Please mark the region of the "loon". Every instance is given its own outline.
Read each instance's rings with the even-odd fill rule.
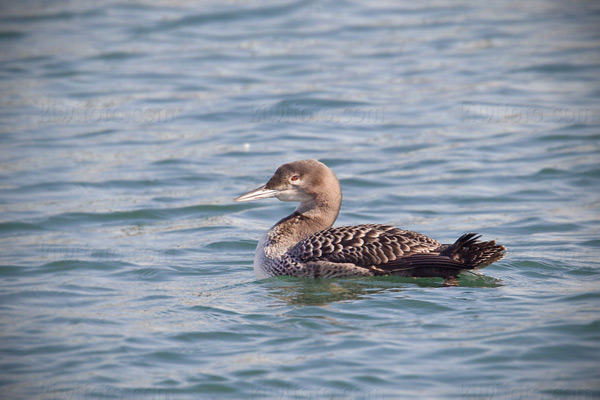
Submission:
[[[234,199],[237,203],[275,197],[281,201],[300,202],[295,211],[275,224],[261,239],[257,247],[254,262],[254,271],[257,279],[284,275],[289,276],[318,278],[359,277],[390,275],[406,277],[441,277],[453,283],[461,271],[484,267],[503,258],[506,250],[504,246],[498,245],[493,241],[482,242],[476,233],[466,233],[452,244],[442,244],[436,240],[419,233],[381,224],[366,224],[350,226],[332,227],[339,214],[342,198],[341,186],[333,171],[324,164],[316,160],[309,159],[281,165],[266,184]]]

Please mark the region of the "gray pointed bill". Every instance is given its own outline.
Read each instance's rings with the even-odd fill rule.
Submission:
[[[256,200],[274,197],[281,191],[277,190],[267,189],[265,184],[260,187],[238,197],[233,200],[239,202],[243,202]]]

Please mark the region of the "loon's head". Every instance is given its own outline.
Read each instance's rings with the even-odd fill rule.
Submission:
[[[274,197],[282,201],[295,201],[300,203],[296,211],[303,212],[317,208],[332,208],[336,210],[336,217],[340,207],[342,196],[339,181],[333,172],[324,164],[316,160],[310,159],[283,164],[279,167],[269,181],[264,185],[238,197],[233,201],[242,202]]]

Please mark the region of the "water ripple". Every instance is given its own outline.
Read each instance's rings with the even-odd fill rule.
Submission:
[[[4,398],[441,398],[598,398],[599,259],[598,76],[597,3],[536,1],[524,3],[460,4],[442,1],[413,4],[284,1],[205,3],[201,8],[182,2],[55,2],[2,4],[0,36],[0,261],[0,389]],[[254,247],[266,229],[293,210],[293,205],[276,201],[236,204],[231,199],[266,182],[278,164],[316,157],[336,171],[345,193],[338,225],[378,222],[422,232],[449,244],[465,232],[476,231],[509,247],[507,258],[475,274],[462,274],[456,287],[445,287],[442,279],[382,278],[321,280],[278,278],[256,281],[252,271]]]

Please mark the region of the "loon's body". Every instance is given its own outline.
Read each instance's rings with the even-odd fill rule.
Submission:
[[[453,244],[444,244],[417,232],[403,230],[392,226],[376,224],[367,224],[332,228],[340,209],[342,197],[340,184],[334,173],[325,165],[315,160],[304,160],[281,165],[267,184],[235,199],[237,201],[248,201],[272,197],[285,201],[296,201],[300,203],[294,212],[274,225],[261,239],[257,247],[254,262],[254,270],[258,279],[281,275],[320,278],[389,275],[413,277],[441,277],[453,280],[463,270],[481,268],[501,259],[506,249],[493,241],[480,242],[477,235],[472,233],[463,235]]]

